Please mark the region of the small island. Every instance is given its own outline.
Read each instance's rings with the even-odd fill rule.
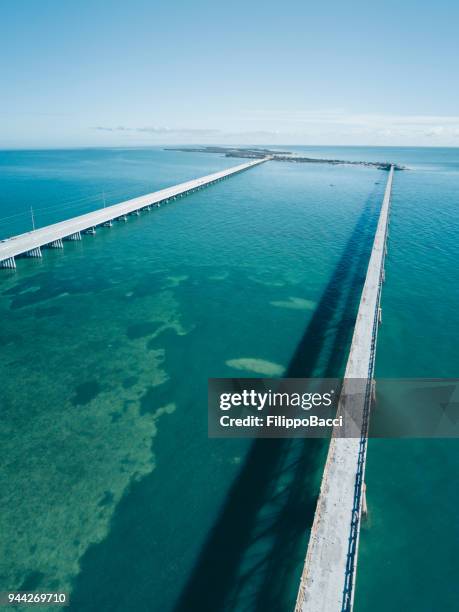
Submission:
[[[225,155],[227,157],[233,157],[257,159],[266,157],[270,157],[274,161],[298,163],[318,163],[336,165],[353,165],[364,166],[388,171],[392,164],[397,171],[406,170],[406,167],[388,162],[374,162],[319,158],[313,158],[304,156],[288,151],[271,150],[266,148],[245,148],[214,146],[207,146],[203,147],[181,147],[167,148],[164,150],[169,150],[185,152],[212,153]]]

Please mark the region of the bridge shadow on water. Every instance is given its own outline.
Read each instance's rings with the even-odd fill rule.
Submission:
[[[286,611],[293,608],[317,498],[321,470],[327,446],[326,440],[278,439],[259,439],[251,444],[239,472],[231,486],[218,516],[174,605],[173,612]],[[169,563],[172,556],[180,551],[155,551],[158,527],[154,522],[154,495],[160,493],[154,487],[155,478],[148,476],[132,486],[130,493],[121,500],[109,534],[103,541],[89,548],[81,561],[82,570],[75,582],[69,610],[82,611],[130,610],[156,612],[158,607],[151,589],[151,580],[160,582],[154,586],[160,591],[163,582],[169,579],[167,567],[157,568],[158,562]],[[343,372],[376,225],[379,195],[375,192],[368,198],[289,364],[285,377],[309,377],[318,373],[324,377],[337,377]],[[175,488],[173,484],[163,493],[165,508],[175,500]],[[164,520],[162,529],[174,529]],[[164,589],[174,588],[169,581]],[[169,592],[165,600],[171,601]]]
[[[310,439],[260,439],[253,442],[242,467],[228,494],[218,518],[209,534],[188,581],[179,596],[174,612],[220,612],[234,610],[259,612],[291,610],[294,604],[309,533],[313,519],[320,481],[319,475],[328,444],[326,440]],[[368,199],[326,287],[319,303],[290,361],[285,377],[312,377],[319,367],[321,377],[338,377],[343,373],[376,226],[378,208],[374,192]]]

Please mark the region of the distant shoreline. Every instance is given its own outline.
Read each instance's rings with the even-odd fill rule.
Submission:
[[[273,161],[278,161],[300,163],[318,163],[336,165],[355,165],[375,168],[388,171],[393,164],[395,170],[406,170],[406,167],[388,162],[374,162],[319,158],[314,158],[298,155],[289,151],[278,151],[262,148],[242,148],[211,146],[205,147],[165,147],[164,150],[186,152],[211,153],[222,154],[228,157],[237,157],[257,159],[270,156]]]

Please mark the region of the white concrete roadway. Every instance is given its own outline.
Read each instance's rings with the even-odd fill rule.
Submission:
[[[0,242],[0,267],[14,267],[14,258],[22,254],[26,254],[49,244],[80,233],[146,207],[200,188],[267,161],[269,158],[254,160],[196,179],[151,193],[82,215],[29,232],[12,237]]]
[[[295,611],[300,612],[349,612],[353,606],[362,505],[362,486],[364,481],[366,452],[366,430],[360,419],[360,428],[353,421],[354,437],[332,438],[329,449],[303,571]],[[373,375],[382,282],[384,278],[384,264],[391,193],[394,169],[392,165],[389,175],[359,307],[349,356],[344,377],[349,381],[347,388],[358,383],[349,379],[367,380],[370,385]],[[346,381],[338,410],[346,415]],[[360,408],[362,416],[369,396],[360,395]]]

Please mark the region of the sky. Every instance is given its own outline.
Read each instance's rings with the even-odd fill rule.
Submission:
[[[267,144],[429,146],[459,146],[459,3],[455,0],[354,1],[248,0],[168,0],[0,0],[0,148],[34,148],[88,146],[145,146],[161,144]]]

